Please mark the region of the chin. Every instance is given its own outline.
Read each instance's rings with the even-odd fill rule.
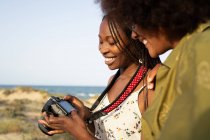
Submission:
[[[149,55],[153,58],[157,58],[158,56],[158,54],[153,52],[150,52],[149,50]]]
[[[118,68],[110,66],[107,67],[111,70],[115,70],[118,69]]]

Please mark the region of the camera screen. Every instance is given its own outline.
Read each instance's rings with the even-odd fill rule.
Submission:
[[[75,109],[71,104],[66,101],[60,101],[59,103],[62,107],[63,108],[69,113],[73,110],[75,110]]]

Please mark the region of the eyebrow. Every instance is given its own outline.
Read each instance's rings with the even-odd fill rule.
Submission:
[[[114,39],[111,35],[110,36],[106,36],[105,39],[108,40],[111,38],[112,39]],[[102,36],[98,35],[99,38],[102,38],[100,37]]]

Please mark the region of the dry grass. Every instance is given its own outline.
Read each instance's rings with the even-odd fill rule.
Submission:
[[[41,116],[41,109],[46,101],[49,97],[50,96],[46,91],[36,90],[33,89],[29,87],[16,87],[18,88],[10,89],[0,89],[0,118],[1,122],[0,129],[0,140],[55,140],[73,140],[73,138],[68,134],[62,134],[51,136],[51,137],[44,134],[40,131],[37,125],[38,118],[39,120]],[[90,106],[95,101],[97,97],[94,97],[90,99],[85,101],[84,100],[85,105]],[[53,96],[61,96],[61,94],[56,94]]]
[[[0,140],[7,140],[5,139],[14,140],[68,140],[66,139],[70,140],[74,139],[68,134],[56,135],[50,137],[42,133],[39,129],[37,125],[37,121],[41,116],[41,109],[44,104],[49,96],[49,94],[44,91],[32,90],[34,89],[28,88],[23,87],[25,88],[17,87],[19,88],[3,90],[2,88],[0,91],[0,118],[1,122],[0,129]]]

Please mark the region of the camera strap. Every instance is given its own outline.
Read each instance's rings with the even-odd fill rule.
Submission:
[[[132,93],[141,81],[145,75],[147,71],[147,68],[143,66],[139,66],[135,73],[130,80],[126,86],[116,99],[111,103],[107,106],[102,109],[99,110],[91,114],[89,118],[87,119],[87,123],[89,124],[93,122],[95,120],[101,117],[106,115],[110,112],[116,108]],[[120,70],[117,71],[117,72],[110,83],[105,89],[95,102],[90,109],[90,111],[92,111],[98,106],[100,102],[107,93],[111,88],[113,86],[117,79],[120,75]]]

